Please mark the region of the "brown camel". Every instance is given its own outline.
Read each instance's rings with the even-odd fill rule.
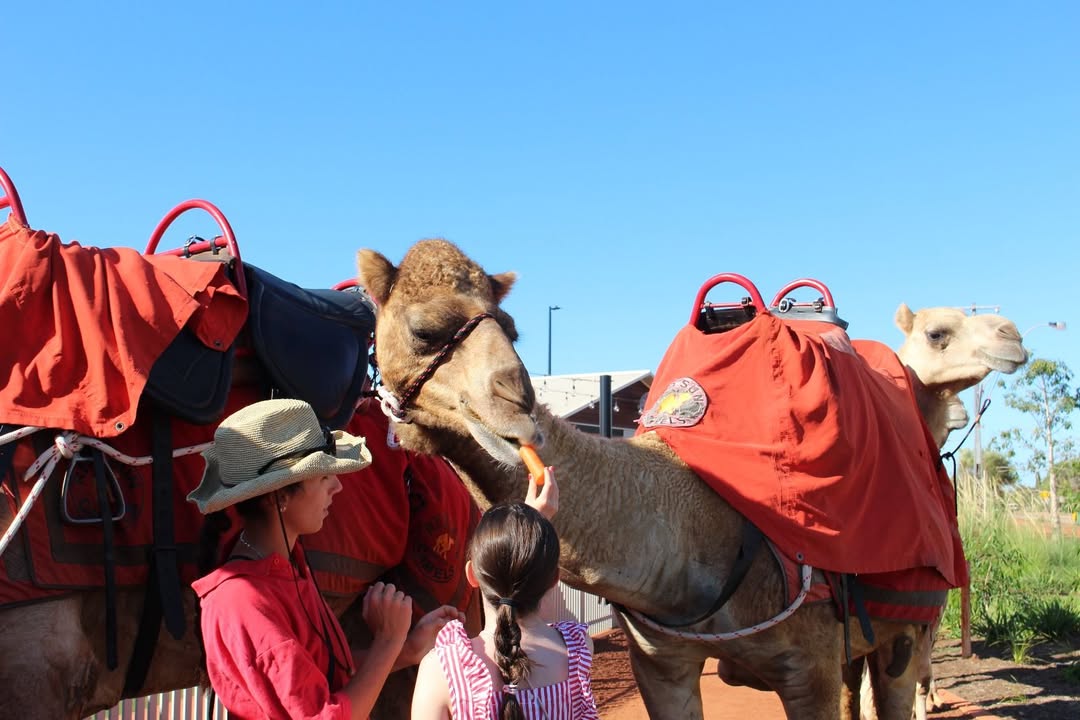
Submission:
[[[529,378],[513,347],[516,332],[512,318],[498,307],[516,279],[513,273],[490,275],[446,240],[429,240],[414,245],[397,268],[379,253],[364,249],[358,256],[360,279],[380,306],[375,343],[388,407],[402,419],[396,430],[405,447],[446,455],[462,470],[479,502],[486,504],[521,498],[526,484],[516,449],[524,443],[541,445],[544,461],[559,468],[562,503],[555,521],[563,541],[562,578],[570,585],[605,597],[625,609],[617,612],[630,641],[631,661],[648,711],[653,718],[702,718],[699,677],[707,657],[719,657],[732,679],[777,691],[789,718],[854,718],[859,714],[859,672],[842,666],[844,628],[827,604],[803,605],[785,620],[753,636],[719,639],[715,636],[764,622],[786,604],[783,578],[766,554],[757,555],[740,587],[721,609],[678,638],[647,623],[642,614],[674,626],[700,616],[718,595],[733,566],[743,524],[740,514],[704,483],[653,432],[618,441],[581,433],[537,404]],[[878,716],[884,720],[908,720],[918,670],[909,655],[927,630],[924,625],[874,621],[876,645],[867,644],[854,621],[851,627],[852,655],[868,658],[874,678]]]
[[[951,432],[968,426],[969,414],[957,394],[979,382],[993,370],[1011,375],[1028,360],[1021,335],[1013,322],[994,314],[970,315],[956,308],[932,308],[912,312],[906,304],[900,304],[894,321],[906,338],[897,353],[909,372],[919,407],[939,448],[943,448]],[[919,669],[914,708],[915,720],[926,720],[927,712],[941,707],[934,688],[932,668],[932,652],[940,623],[939,619],[914,650]],[[864,674],[862,714],[865,720],[872,720],[875,716],[871,699],[869,674]]]

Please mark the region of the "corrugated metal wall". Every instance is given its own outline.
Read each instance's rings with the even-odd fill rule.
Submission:
[[[557,619],[561,621],[575,619],[579,622],[587,623],[589,627],[589,634],[595,635],[616,627],[610,606],[600,597],[568,587],[560,582],[560,605]]]
[[[166,693],[122,701],[112,709],[92,715],[89,720],[225,720],[228,716],[227,711],[214,696],[212,704],[210,694],[199,688],[191,688]]]
[[[198,687],[135,699],[123,701],[112,709],[94,714],[89,720],[227,720],[228,713],[214,697],[212,705],[210,695]],[[613,615],[609,605],[599,597],[569,587],[561,583],[557,620],[575,620],[588,624],[590,634],[595,635],[615,627]]]

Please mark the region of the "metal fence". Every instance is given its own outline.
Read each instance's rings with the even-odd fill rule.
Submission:
[[[223,705],[209,692],[196,687],[133,699],[124,700],[112,708],[92,715],[88,720],[224,720],[229,716]]]
[[[86,720],[227,720],[229,714],[217,699],[200,687],[181,690],[122,701],[117,706],[91,716]],[[614,628],[614,617],[609,605],[600,597],[573,589],[561,583],[557,612],[557,621],[574,620],[587,624],[590,634],[595,635]]]

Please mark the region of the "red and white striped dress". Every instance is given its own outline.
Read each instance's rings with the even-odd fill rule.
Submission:
[[[456,720],[489,720],[497,718],[503,701],[502,684],[497,684],[483,658],[476,654],[461,622],[453,620],[442,629],[436,639],[435,650],[448,683],[451,702],[451,719]],[[569,621],[552,624],[562,635],[568,651],[568,679],[559,683],[535,688],[519,688],[516,695],[528,720],[597,720],[598,714],[591,687],[590,676],[592,657],[587,641],[587,625]]]

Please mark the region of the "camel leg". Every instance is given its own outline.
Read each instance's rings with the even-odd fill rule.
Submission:
[[[100,671],[92,646],[81,625],[81,596],[75,595],[4,610],[0,615],[0,687],[5,688],[0,695],[0,717],[28,720],[78,720],[83,717],[84,702],[96,684]]]
[[[842,664],[843,687],[841,689],[841,705],[839,717],[844,720],[877,720],[873,705],[873,696],[865,657],[853,658],[851,662]]]
[[[682,643],[674,643],[662,636],[653,639],[651,632],[636,625],[633,618],[617,612],[616,616],[627,638],[631,667],[650,720],[703,720],[700,680],[706,657],[698,648]]]
[[[914,712],[915,720],[927,720],[928,711],[937,710],[940,704],[936,695],[936,690],[933,679],[932,660],[933,647],[940,627],[941,617],[936,620],[927,631],[921,634],[916,650],[917,678]]]
[[[878,720],[910,720],[914,706],[916,681],[920,677],[921,665],[916,653],[920,643],[925,642],[923,636],[927,634],[927,628],[917,629],[913,625],[907,631],[898,634],[889,642],[884,644],[869,657],[870,677]]]
[[[839,663],[835,662],[836,654],[811,654],[802,648],[793,648],[773,658],[769,666],[784,672],[784,677],[766,678],[766,682],[775,689],[781,700],[787,718],[803,720],[834,720],[841,705],[842,670]]]

